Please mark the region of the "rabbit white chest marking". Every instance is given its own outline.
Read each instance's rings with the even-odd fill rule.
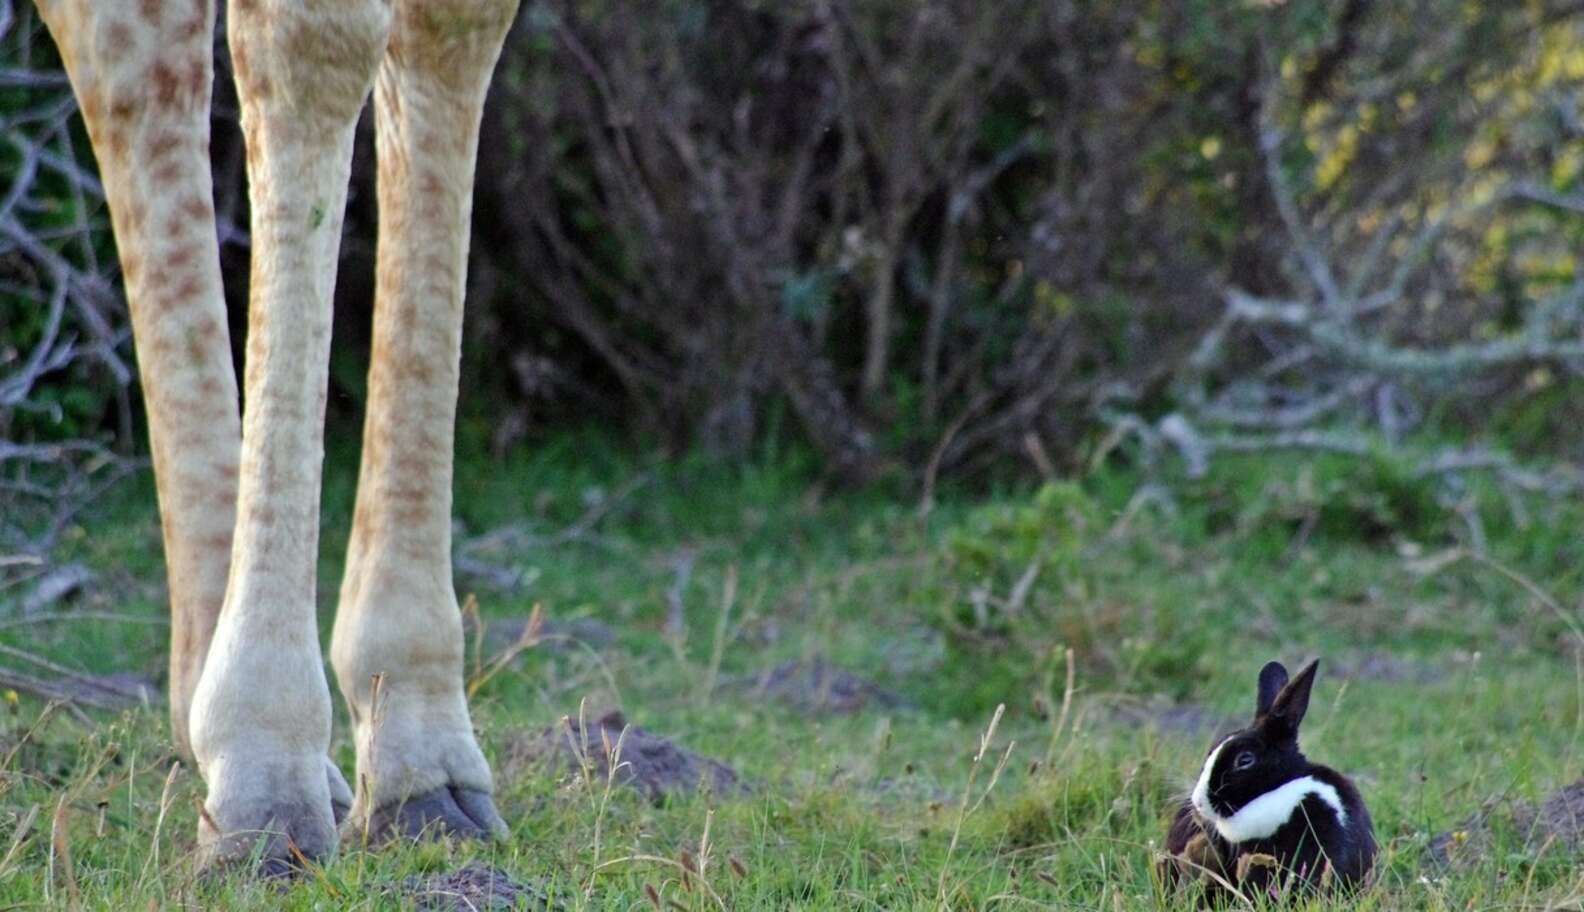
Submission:
[[[1209,780],[1225,741],[1215,747],[1207,758],[1192,795],[1192,805],[1206,819],[1212,822],[1222,837],[1232,844],[1269,837],[1286,824],[1303,801],[1311,795],[1317,796],[1335,812],[1339,826],[1346,826],[1348,815],[1336,787],[1310,776],[1299,777],[1263,794],[1246,804],[1230,817],[1224,817],[1215,811],[1209,800]]]
[[[1308,775],[1290,781],[1246,804],[1230,817],[1224,818],[1212,814],[1208,815],[1224,839],[1233,844],[1269,837],[1287,823],[1303,801],[1311,795],[1317,796],[1336,813],[1339,826],[1346,826],[1347,814],[1337,789]]]

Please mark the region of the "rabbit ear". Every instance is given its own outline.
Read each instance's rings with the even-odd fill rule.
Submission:
[[[1289,737],[1296,738],[1298,729],[1307,711],[1311,693],[1318,667],[1318,658],[1305,665],[1291,681],[1286,683],[1277,694],[1261,723],[1271,734],[1279,738]]]
[[[1280,662],[1272,661],[1265,665],[1259,676],[1257,702],[1255,717],[1256,721],[1268,714],[1278,694],[1287,684],[1289,680],[1287,670]]]

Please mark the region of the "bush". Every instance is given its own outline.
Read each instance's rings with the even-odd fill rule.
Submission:
[[[1119,428],[1146,428],[1174,411],[1228,434],[1325,422],[1378,425],[1391,438],[1432,415],[1483,423],[1499,402],[1538,395],[1578,366],[1584,311],[1571,252],[1584,234],[1584,134],[1570,100],[1584,82],[1577,23],[1562,1],[1479,6],[1442,0],[1402,8],[1362,0],[1108,5],[1040,2],[667,0],[640,8],[617,0],[552,0],[526,6],[506,47],[487,110],[476,203],[464,385],[469,413],[492,415],[498,449],[553,425],[597,420],[683,447],[736,456],[779,434],[811,442],[835,475],[899,474],[911,482],[1033,468],[1048,478],[1083,468]],[[372,159],[366,132],[355,157],[336,333],[343,346],[366,337],[372,248]],[[25,211],[34,232],[70,219],[92,238],[37,235],[73,263],[96,257],[113,282],[103,206],[44,168]],[[52,372],[37,389],[80,429],[130,431],[124,375],[97,369]],[[0,86],[7,123],[64,89],[45,35],[27,10],[10,21],[2,49],[28,78]],[[0,237],[0,352],[22,351],[37,336],[40,285],[18,266],[17,244]],[[242,162],[223,56],[213,144],[222,221],[244,222]],[[337,404],[358,402],[364,360],[340,348],[332,373]],[[237,233],[225,230],[228,288],[239,323],[246,278]],[[114,319],[93,340],[109,357],[131,357]],[[82,137],[58,118],[48,134],[87,165]],[[0,174],[14,180],[28,170],[15,147],[0,150]],[[332,408],[332,422],[354,429],[356,408]]]

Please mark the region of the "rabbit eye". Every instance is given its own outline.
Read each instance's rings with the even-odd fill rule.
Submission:
[[[1244,770],[1254,765],[1256,761],[1256,757],[1254,753],[1250,751],[1244,751],[1235,756],[1233,766],[1234,770]]]

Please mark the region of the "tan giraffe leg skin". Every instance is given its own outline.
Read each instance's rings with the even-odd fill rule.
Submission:
[[[240,430],[217,247],[208,154],[214,8],[210,0],[185,4],[178,10],[155,4],[104,3],[93,0],[44,0],[39,9],[60,50],[97,156],[122,264],[149,421],[171,605],[170,695],[173,738],[182,756],[191,757],[188,735],[189,706],[224,594],[232,540]]]
[[[227,594],[193,704],[192,746],[209,790],[198,838],[208,862],[247,858],[262,841],[265,873],[289,871],[292,857],[288,841],[309,858],[333,855],[337,839],[331,784],[339,777],[326,762],[332,716],[315,623],[317,544],[331,305],[355,122],[385,48],[390,20],[389,5],[373,0],[230,0],[227,35],[237,78],[251,194],[253,245],[238,518]]]
[[[451,498],[453,440],[466,264],[479,121],[487,85],[518,0],[397,0],[390,44],[375,85],[379,213],[375,324],[366,422],[355,517],[330,653],[356,729],[357,797],[349,823],[350,834],[413,835],[435,830],[473,836],[504,833],[505,827],[493,806],[491,773],[474,738],[464,694],[463,638],[451,567]]]

